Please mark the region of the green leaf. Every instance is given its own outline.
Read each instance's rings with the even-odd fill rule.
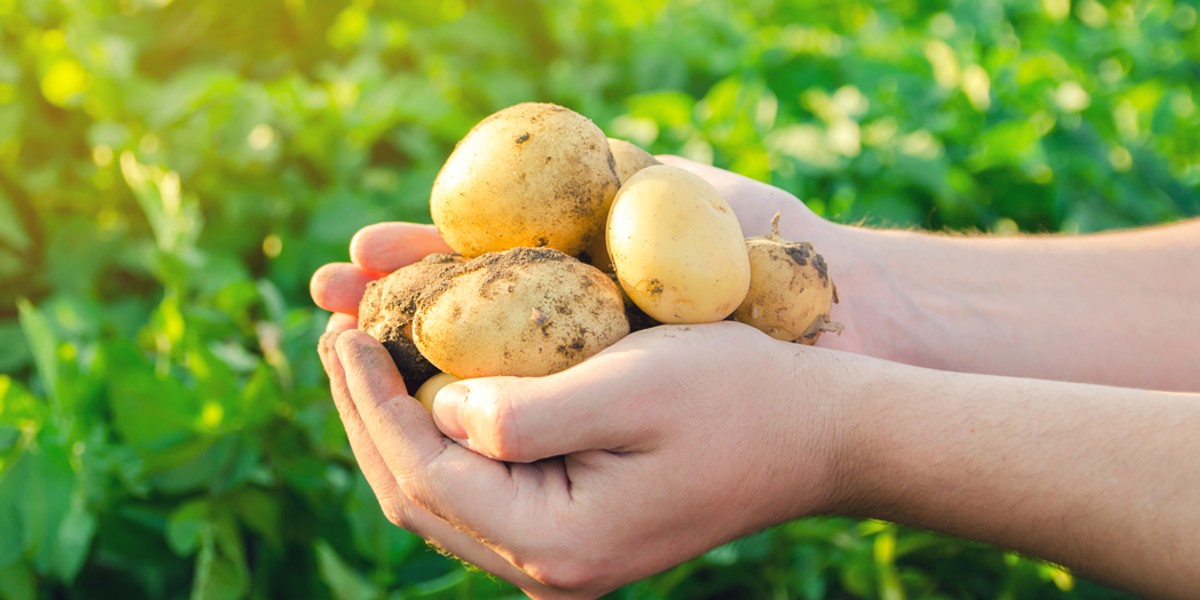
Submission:
[[[35,600],[37,596],[36,578],[26,564],[18,562],[7,564],[0,562],[0,598],[7,600]]]
[[[208,518],[209,504],[207,500],[200,499],[187,502],[175,509],[168,519],[165,533],[167,542],[172,551],[181,556],[191,555],[199,545],[205,528],[209,525]]]
[[[643,94],[631,97],[627,101],[630,116],[649,119],[667,127],[685,127],[691,125],[696,101],[692,96],[677,91],[663,91]]]
[[[283,544],[281,507],[277,499],[272,496],[268,491],[253,487],[243,486],[231,500],[231,507],[241,522],[248,528],[263,537],[271,548],[282,552]]]
[[[378,573],[390,573],[417,549],[424,546],[419,537],[412,533],[390,524],[384,517],[377,498],[361,473],[356,472],[354,486],[345,507],[346,517],[349,523],[355,550],[362,556],[373,559]]]
[[[16,494],[14,489],[21,481],[22,475],[13,473],[19,473],[18,469],[25,469],[24,465],[19,458],[15,463],[0,476],[0,531],[6,532],[0,538],[0,566],[17,563],[23,554],[25,543],[25,526],[23,520],[21,497]],[[18,481],[15,485],[8,481]]]
[[[144,358],[132,343],[124,341],[113,341],[103,348],[109,369],[108,384],[108,397],[113,416],[113,426],[128,444],[146,445],[177,439],[193,430],[199,411],[196,398],[175,378],[159,375],[152,364]]]
[[[315,547],[320,575],[337,600],[361,600],[380,597],[380,591],[372,585],[368,579],[355,571],[341,559],[333,548],[324,540],[318,540]]]
[[[74,580],[82,567],[88,554],[97,525],[95,516],[85,507],[85,500],[81,490],[77,488],[72,495],[70,507],[59,526],[53,561],[53,573],[61,580],[69,583]]]
[[[195,576],[191,593],[191,600],[232,600],[242,598],[248,590],[250,582],[240,538],[236,525],[231,518],[226,517],[217,519],[204,528],[201,535],[200,551],[196,559]]]
[[[19,316],[19,320],[27,342],[33,356],[36,367],[44,389],[53,400],[57,397],[58,377],[58,363],[56,354],[57,350],[58,340],[49,322],[41,312],[27,299],[22,298],[17,301]]]
[[[85,552],[94,531],[94,522],[85,509],[76,489],[76,478],[65,451],[61,447],[44,444],[28,447],[0,477],[0,523],[4,524],[6,534],[0,542],[0,564],[11,561],[16,551],[30,559],[39,573],[53,573],[68,581],[79,569],[81,554]]]
[[[22,429],[29,428],[36,428],[42,424],[46,417],[45,403],[38,400],[18,381],[7,375],[0,375],[0,423]]]

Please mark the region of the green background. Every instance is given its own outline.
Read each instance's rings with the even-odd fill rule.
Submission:
[[[382,220],[427,220],[427,189],[454,142],[484,115],[522,100],[555,101],[588,115],[611,135],[722,166],[791,190],[831,220],[875,225],[996,232],[1082,232],[1171,221],[1200,213],[1200,40],[1196,1],[1009,0],[784,2],[627,0],[382,2],[118,0],[0,0],[0,598],[464,598],[513,596],[516,590],[427,550],[420,540],[387,524],[352,460],[313,347],[327,317],[309,302],[306,282],[321,263],[345,259],[348,238],[362,225]],[[1058,569],[985,546],[871,521],[810,518],[750,536],[614,595],[631,598],[1086,598],[1119,596]]]

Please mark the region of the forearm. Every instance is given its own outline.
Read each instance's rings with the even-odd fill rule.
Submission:
[[[849,322],[844,340],[829,336],[829,344],[916,365],[942,369],[1171,390],[1200,390],[1200,276],[1200,224],[1199,220],[1171,226],[1085,236],[950,236],[901,231],[879,231],[835,225],[817,235],[826,238],[826,253],[843,301],[833,316]]]
[[[947,373],[897,366],[888,370],[868,389],[849,437],[851,451],[845,459],[849,512],[886,519],[1000,545],[1063,564],[1091,578],[1154,597],[1179,597],[1193,593],[1200,578],[1200,539],[1193,534],[1200,524],[1200,417],[1200,396],[1024,379]]]

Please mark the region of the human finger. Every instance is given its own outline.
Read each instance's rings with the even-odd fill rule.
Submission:
[[[469,379],[449,384],[438,393],[432,408],[436,423],[444,433],[469,449],[496,460],[525,463],[550,457],[592,450],[632,451],[648,442],[659,382],[640,375],[642,335],[626,338],[608,350],[560,373],[534,378],[498,377]]]
[[[335,350],[335,342],[340,332],[330,332],[323,335],[318,343],[318,352],[322,363],[330,382],[330,391],[340,418],[346,431],[353,455],[384,509],[403,497],[401,490],[368,436],[363,435],[364,427],[351,399],[346,385],[345,374]]]
[[[339,335],[336,344],[337,353],[346,373],[347,390],[370,438],[392,474],[400,482],[405,495],[417,504],[440,518],[486,539],[514,539],[505,520],[511,520],[511,502],[515,495],[508,469],[504,464],[487,459],[462,447],[443,436],[419,402],[409,396],[389,354],[377,341],[361,331],[352,330]]]
[[[310,281],[310,292],[315,304],[325,310],[353,315],[358,315],[358,306],[366,287],[371,282],[381,277],[377,274],[372,273],[350,263],[331,263],[322,266],[314,273]]]
[[[358,320],[355,316],[343,313],[336,312],[331,314],[328,320],[325,331],[327,333],[339,333],[346,330],[357,328]]]
[[[418,261],[431,253],[447,253],[453,251],[445,242],[434,226],[401,222],[385,222],[366,226],[356,233],[350,242],[350,255],[353,263],[364,269],[377,273],[387,274],[407,265]]]
[[[370,437],[351,397],[343,368],[335,348],[337,333],[323,335],[319,343],[319,354],[330,381],[331,393],[348,438],[355,459],[376,496],[384,514],[391,523],[419,535],[445,551],[524,588],[537,588],[537,582],[511,564],[484,543],[459,530],[408,500]]]

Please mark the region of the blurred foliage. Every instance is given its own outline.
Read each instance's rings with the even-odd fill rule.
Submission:
[[[431,552],[415,537],[387,525],[349,452],[313,348],[326,318],[307,299],[308,276],[323,262],[345,259],[347,239],[361,225],[385,219],[426,220],[428,187],[453,143],[483,115],[523,100],[555,101],[587,114],[613,136],[723,166],[791,190],[828,218],[882,225],[989,231],[1088,231],[1169,221],[1200,213],[1200,38],[1195,0],[745,1],[592,0],[385,2],[98,0],[0,0],[0,546],[0,598],[452,598],[513,596],[516,590]],[[784,597],[793,598],[1087,598],[1119,596],[1053,567],[984,546],[870,521],[810,518],[751,536],[614,594],[618,598]]]

